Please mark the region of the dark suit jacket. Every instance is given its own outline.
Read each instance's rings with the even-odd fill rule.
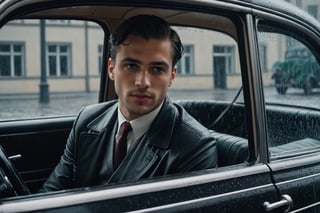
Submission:
[[[217,159],[216,142],[207,129],[200,124],[185,111],[180,105],[173,104],[167,97],[162,108],[149,129],[139,140],[133,149],[128,154],[118,168],[114,170],[112,162],[115,136],[117,127],[117,106],[116,101],[109,102],[85,107],[79,114],[70,133],[64,153],[60,161],[44,185],[41,191],[49,191],[69,188],[89,186],[111,183],[130,180],[136,180],[144,178],[191,171],[207,169],[216,167],[217,163]]]

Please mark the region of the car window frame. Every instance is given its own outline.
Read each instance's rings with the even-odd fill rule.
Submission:
[[[258,24],[262,22],[264,25],[268,25],[273,28],[274,26],[282,32],[282,34],[296,39],[308,48],[316,58],[319,64],[320,62],[320,52],[315,50],[320,49],[320,33],[313,30],[299,20],[295,20],[291,17],[292,18],[287,18],[284,13],[282,17],[274,14],[270,14],[256,10],[254,10],[255,18],[255,26],[257,34],[256,35],[258,39],[259,28]],[[268,158],[268,163],[271,164],[278,162],[285,161],[292,159],[298,159],[303,156],[312,156],[320,152],[320,149],[316,150],[312,150],[308,151],[306,150],[289,155],[278,156],[272,159],[270,152]],[[283,25],[285,25],[286,29],[291,28],[295,29],[295,32],[290,31],[283,29]],[[267,138],[267,145],[269,151],[269,136]],[[276,34],[280,32],[269,31]],[[266,129],[266,135],[268,136],[268,129]],[[262,72],[260,67],[258,72]],[[264,106],[265,110],[265,117],[266,115],[266,109]],[[314,160],[311,161],[314,163]]]

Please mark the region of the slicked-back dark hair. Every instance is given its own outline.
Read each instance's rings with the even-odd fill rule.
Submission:
[[[118,50],[118,46],[122,44],[126,40],[129,35],[138,36],[143,38],[147,40],[152,39],[156,39],[163,40],[167,39],[171,41],[171,43],[173,50],[173,66],[175,66],[182,56],[183,52],[183,46],[179,37],[177,33],[170,26],[166,21],[156,16],[152,15],[137,15],[126,20],[119,25],[111,35],[109,39],[110,56],[112,60],[116,60],[116,55]]]

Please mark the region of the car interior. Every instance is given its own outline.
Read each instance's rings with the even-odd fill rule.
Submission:
[[[16,158],[12,158],[12,162],[25,183],[29,189],[31,193],[36,193],[39,188],[50,173],[58,161],[62,153],[70,130],[71,130],[74,118],[72,115],[60,117],[32,119],[25,119],[18,122],[5,122],[0,124],[1,131],[7,133],[0,136],[1,145],[8,156],[21,155],[23,160]],[[203,28],[223,32],[237,40],[237,33],[236,26],[232,19],[217,15],[210,14],[205,15],[195,12],[191,12],[175,10],[167,10],[150,8],[93,6],[84,6],[68,7],[49,9],[38,9],[33,12],[27,12],[23,11],[22,14],[15,14],[15,18],[32,19],[44,18],[49,20],[61,18],[68,19],[86,19],[100,23],[106,34],[113,30],[123,19],[139,14],[153,14],[161,17],[175,26],[183,26],[186,22],[189,27],[195,26],[199,27],[200,22]],[[223,142],[218,148],[221,152],[221,160],[219,156],[219,163],[221,166],[244,162],[248,156],[248,150],[244,147],[247,142],[244,138],[244,143],[240,143],[232,137],[223,134],[224,133],[241,137],[246,137],[246,130],[244,110],[244,105],[235,103],[215,126],[213,134]],[[186,109],[202,123],[206,125],[212,124],[219,115],[230,103],[200,102],[186,101],[181,103]],[[99,97],[99,102],[113,99],[116,97],[113,87],[112,81],[108,80],[106,75],[101,75],[101,79]],[[241,123],[237,122],[232,123],[228,122],[229,116],[237,115]],[[34,146],[39,150],[35,154]],[[228,154],[231,151],[240,154]],[[221,134],[217,132],[222,130]],[[105,68],[105,60],[103,66]],[[13,127],[9,127],[12,123]]]

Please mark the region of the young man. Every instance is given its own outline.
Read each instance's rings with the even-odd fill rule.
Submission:
[[[110,58],[108,62],[108,72],[110,79],[114,81],[116,92],[118,96],[118,100],[85,107],[78,115],[68,139],[65,151],[59,163],[43,187],[42,191],[48,191],[134,180],[151,177],[214,168],[217,164],[217,157],[215,140],[209,133],[209,131],[188,114],[181,106],[172,103],[166,95],[168,90],[176,76],[176,70],[175,65],[182,55],[182,44],[176,32],[163,20],[155,16],[147,15],[140,15],[131,18],[120,24],[110,37]],[[129,128],[123,131],[124,121]],[[125,150],[119,156],[119,149]],[[122,143],[126,144],[119,148]],[[122,132],[126,132],[124,137]]]

